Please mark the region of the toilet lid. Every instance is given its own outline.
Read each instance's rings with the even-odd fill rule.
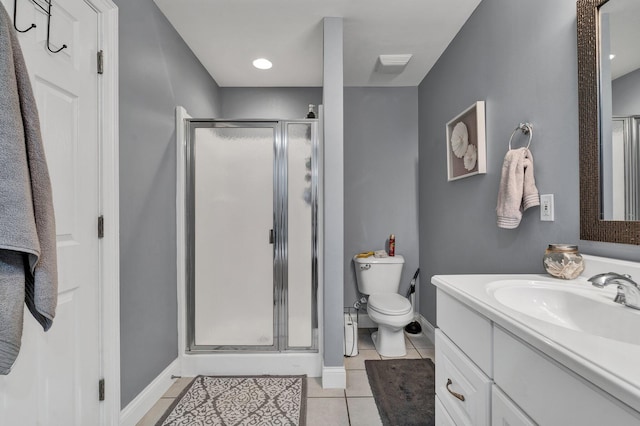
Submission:
[[[370,295],[368,299],[368,308],[372,309],[383,314],[390,315],[403,315],[409,313],[412,309],[410,301],[406,298],[396,293],[379,293]]]

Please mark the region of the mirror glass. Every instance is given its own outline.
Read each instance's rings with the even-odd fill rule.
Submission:
[[[600,97],[599,101],[600,121],[600,153],[601,219],[609,221],[640,221],[640,215],[640,0],[609,0],[599,8],[599,69]]]

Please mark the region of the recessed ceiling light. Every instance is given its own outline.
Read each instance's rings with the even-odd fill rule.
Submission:
[[[609,57],[610,60],[612,60],[617,56],[614,54],[610,54]]]
[[[257,68],[262,70],[266,70],[272,68],[272,63],[268,60],[264,58],[258,58],[253,61],[253,66]]]

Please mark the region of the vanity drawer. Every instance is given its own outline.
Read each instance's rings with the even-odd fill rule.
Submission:
[[[535,426],[536,424],[495,385],[493,385],[491,398],[492,404],[492,425],[525,426]]]
[[[453,420],[448,413],[442,404],[437,396],[435,398],[435,426],[457,426]]]
[[[494,357],[495,362],[494,381],[503,391],[537,423],[543,425],[598,425],[614,425],[619,426],[640,424],[640,414],[533,348],[496,326],[494,330]]]
[[[489,320],[472,310],[442,290],[437,290],[437,324],[440,329],[489,377],[493,377],[492,362],[492,354],[493,344],[492,325]]]
[[[436,369],[435,388],[437,396],[457,426],[481,426],[490,424],[490,398],[492,381],[467,357],[449,339],[441,330],[436,329],[435,333]],[[464,397],[464,401],[456,397],[452,392],[456,392]]]

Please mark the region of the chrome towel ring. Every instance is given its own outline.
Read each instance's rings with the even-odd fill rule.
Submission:
[[[532,140],[533,130],[533,126],[530,122],[526,122],[524,123],[520,123],[515,129],[511,135],[509,142],[509,150],[513,149],[512,148],[511,146],[512,140],[514,136],[519,130],[523,132],[524,134],[529,136],[528,144],[526,147],[527,150],[529,148]]]

